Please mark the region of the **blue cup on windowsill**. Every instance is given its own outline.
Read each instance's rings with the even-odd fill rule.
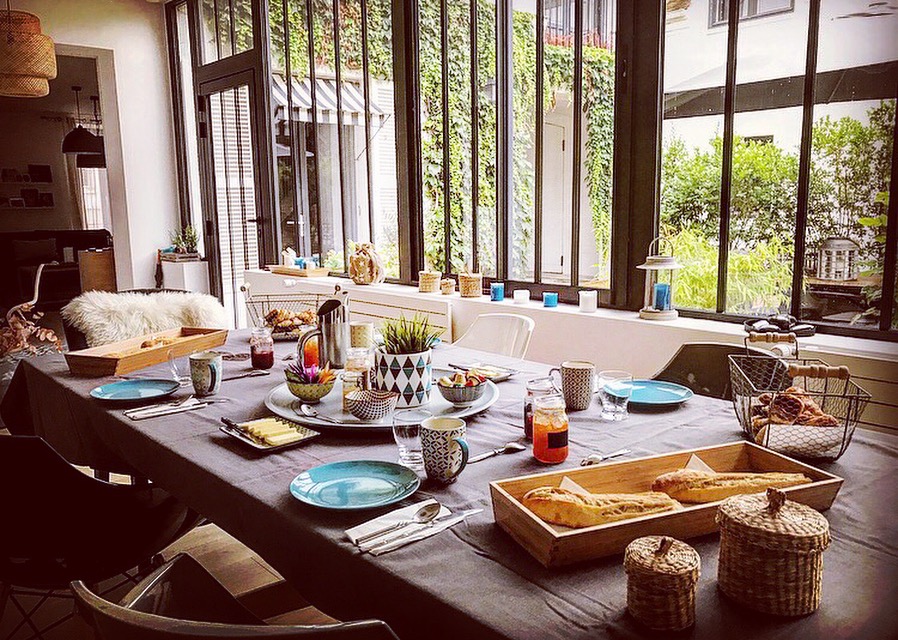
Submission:
[[[504,283],[500,282],[495,282],[490,284],[490,301],[503,301],[505,297]]]
[[[558,292],[543,292],[543,301],[544,307],[551,308],[558,306]]]

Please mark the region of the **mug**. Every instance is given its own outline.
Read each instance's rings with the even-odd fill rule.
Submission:
[[[425,471],[428,477],[435,481],[447,484],[455,481],[467,464],[469,451],[467,444],[464,438],[466,431],[464,419],[452,418],[431,417],[422,421],[420,430],[423,458]]]
[[[191,354],[189,358],[191,379],[197,396],[213,395],[220,390],[223,364],[222,359],[222,354],[210,351]]]
[[[549,373],[550,378],[556,371],[560,375],[562,392],[567,410],[584,410],[589,407],[597,386],[597,378],[595,374],[595,367],[592,363],[584,361],[564,361],[560,367],[552,368]]]

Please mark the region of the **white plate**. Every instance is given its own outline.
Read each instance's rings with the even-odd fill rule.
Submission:
[[[340,424],[306,416],[299,411],[303,402],[291,394],[285,382],[271,390],[265,400],[266,407],[278,416],[322,430],[364,431],[368,432],[388,430],[392,429],[392,418],[388,416],[377,422],[362,422],[349,413],[342,410],[342,390],[339,384],[335,385],[333,391],[313,406],[316,411],[340,421]],[[436,417],[452,417],[463,418],[474,415],[486,410],[498,400],[500,389],[490,380],[484,383],[487,387],[481,397],[469,406],[456,407],[444,399],[434,384],[429,403],[420,407]],[[452,374],[447,370],[433,369],[434,380],[438,380],[440,376]]]

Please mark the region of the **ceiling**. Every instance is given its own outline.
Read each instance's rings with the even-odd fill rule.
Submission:
[[[0,111],[14,112],[31,111],[76,114],[75,97],[71,86],[82,86],[80,102],[82,115],[88,117],[92,115],[92,107],[90,96],[99,94],[95,59],[57,55],[57,77],[50,81],[50,91],[47,96],[40,98],[12,98],[0,97]]]

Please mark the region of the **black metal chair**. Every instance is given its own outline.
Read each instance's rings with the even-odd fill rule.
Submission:
[[[188,555],[179,554],[141,582],[117,605],[98,596],[82,582],[73,582],[71,586],[81,614],[96,633],[98,640],[181,640],[201,638],[218,638],[230,640],[253,640],[261,638],[312,640],[398,640],[387,624],[377,620],[305,626],[289,625],[267,625],[251,613],[196,561]]]
[[[71,597],[67,590],[73,579],[95,584],[115,577],[151,560],[160,551],[196,526],[200,517],[159,488],[113,484],[90,477],[69,464],[43,439],[33,436],[0,436],[0,511],[4,516],[0,531],[0,617],[11,602],[23,618],[9,637],[13,637],[20,627],[27,625],[36,636],[64,622],[70,615],[39,631],[31,619],[38,607],[50,597]],[[36,594],[42,600],[31,610],[27,612],[16,597]],[[66,590],[66,594],[52,594],[56,590]]]
[[[687,343],[682,345],[675,355],[653,379],[680,384],[687,387],[697,394],[727,400],[732,400],[728,355],[746,355],[746,347],[737,345],[722,343]],[[773,357],[769,351],[749,347],[748,354],[753,355]]]

